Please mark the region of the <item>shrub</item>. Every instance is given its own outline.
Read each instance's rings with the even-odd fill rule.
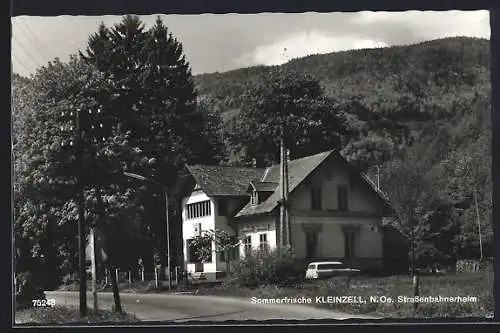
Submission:
[[[250,253],[232,266],[230,272],[229,280],[238,285],[252,287],[269,284],[284,285],[295,283],[301,280],[303,273],[303,266],[296,258],[291,248],[280,248],[269,251],[255,251]]]
[[[33,282],[33,277],[30,271],[29,271],[16,275],[16,286],[18,286],[18,290],[16,290],[15,297],[16,308],[19,309],[26,308],[30,308],[32,305],[32,300],[38,300],[45,299],[45,294],[42,289],[38,288]]]
[[[70,285],[74,283],[79,281],[79,278],[77,273],[71,273],[64,275],[62,278],[62,283],[65,285]]]

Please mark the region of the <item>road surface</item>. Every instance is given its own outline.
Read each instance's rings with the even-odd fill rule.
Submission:
[[[364,319],[376,319],[372,317],[351,315],[334,311],[326,310],[304,305],[262,304],[254,304],[248,299],[228,298],[224,297],[186,294],[148,294],[120,293],[123,311],[133,314],[142,321],[171,321],[175,322],[196,321],[256,320],[298,320],[321,319],[334,319],[339,320],[359,318]],[[79,303],[78,292],[47,291],[46,295],[47,299],[55,299],[57,305],[78,307]],[[99,309],[111,309],[114,303],[112,293],[98,293]],[[92,298],[89,292],[87,299],[89,308],[92,308]]]

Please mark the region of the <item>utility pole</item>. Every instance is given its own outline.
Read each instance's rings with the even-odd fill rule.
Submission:
[[[284,170],[284,190],[285,198],[284,196],[285,214],[285,218],[286,242],[285,246],[290,246],[291,244],[291,230],[290,211],[290,207],[288,195],[289,195],[289,179],[288,170],[289,154],[289,150],[285,147]]]
[[[167,253],[167,269],[168,287],[170,291],[172,289],[171,276],[171,253],[170,238],[169,217],[169,201],[168,192],[165,188],[164,190],[165,204],[165,211],[166,227],[166,231]]]
[[[284,246],[285,234],[284,236],[285,228],[285,202],[284,204],[285,196],[285,186],[284,182],[285,178],[284,169],[284,146],[283,133],[280,142],[280,209],[279,230],[280,234],[279,238],[279,242],[280,246]]]
[[[97,284],[97,279],[96,256],[96,250],[97,252],[96,243],[96,239],[95,228],[96,227],[92,226],[90,232],[90,242],[91,252],[90,250],[91,262],[92,284],[92,286],[93,306],[94,310],[98,310]]]
[[[140,180],[145,182],[149,182],[154,185],[159,189],[161,189],[165,199],[165,205],[164,210],[166,226],[166,236],[167,258],[167,263],[168,269],[167,273],[169,289],[173,288],[172,287],[171,280],[171,273],[170,269],[171,263],[171,251],[170,238],[169,215],[169,203],[168,192],[166,188],[161,184],[154,180],[144,176],[138,174],[127,172],[122,173],[128,177]]]
[[[86,148],[90,149],[95,158],[95,153],[93,148],[87,138],[87,134],[94,137],[96,141],[96,133],[90,133],[95,127],[90,125],[90,117],[93,111],[88,108],[88,116],[83,109],[78,107],[75,112],[71,111],[69,113],[71,120],[75,122],[76,132],[76,139],[69,144],[74,146],[76,165],[77,196],[78,214],[78,245],[79,267],[79,312],[82,317],[86,315],[88,311],[87,304],[87,281],[86,258],[86,248],[87,242],[85,216],[85,195],[84,166],[83,155]],[[89,244],[91,248],[90,255],[92,278],[93,307],[97,309],[96,262],[95,227],[92,224],[90,235]],[[101,122],[97,128],[103,129],[103,125]],[[101,109],[98,107],[97,114],[101,114]],[[89,117],[86,122],[82,117]],[[63,117],[67,114],[63,111],[62,115]],[[71,126],[69,131],[73,131],[73,126]]]
[[[87,313],[87,302],[86,293],[87,289],[86,272],[86,253],[85,249],[86,245],[85,224],[85,201],[84,194],[83,171],[82,158],[83,152],[84,134],[81,128],[81,123],[80,119],[81,115],[81,109],[77,109],[76,116],[77,139],[75,144],[75,148],[77,168],[78,198],[78,237],[79,269],[80,280],[79,281],[79,296],[80,300],[79,309],[81,317],[84,317]]]

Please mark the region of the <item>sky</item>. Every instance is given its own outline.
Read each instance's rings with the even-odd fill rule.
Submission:
[[[184,51],[194,74],[220,72],[257,65],[279,65],[292,59],[313,54],[320,54],[353,49],[372,48],[411,44],[446,37],[462,36],[486,38],[490,38],[489,11],[456,11],[434,12],[409,11],[405,12],[306,13],[218,14],[188,15],[160,15],[172,34],[183,43]],[[72,54],[84,49],[90,34],[96,32],[99,24],[103,21],[109,27],[121,20],[121,16],[68,16],[46,17],[19,16],[11,18],[12,28],[12,66],[14,72],[27,76],[35,73],[37,69],[57,57],[64,61]],[[151,26],[159,15],[141,16],[147,28]]]

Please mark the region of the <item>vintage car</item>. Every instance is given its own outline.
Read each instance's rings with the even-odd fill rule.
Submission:
[[[319,279],[337,276],[347,276],[354,275],[360,272],[361,270],[347,267],[341,262],[335,261],[330,262],[311,262],[308,266],[306,272],[305,279]]]

